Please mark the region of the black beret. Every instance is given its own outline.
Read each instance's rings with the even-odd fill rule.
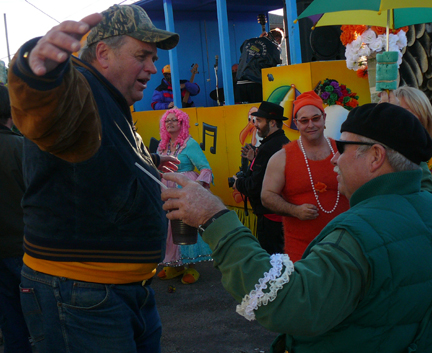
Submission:
[[[432,156],[432,141],[430,136],[420,122],[412,113],[405,109],[396,105],[388,103],[371,103],[357,107],[350,111],[346,120],[341,127],[341,132],[345,131],[366,137],[377,141],[400,153],[413,162],[419,164],[423,161],[428,161]]]

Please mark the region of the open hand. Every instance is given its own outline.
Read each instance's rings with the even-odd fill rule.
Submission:
[[[30,67],[35,75],[41,76],[53,70],[60,64],[64,62],[68,59],[72,52],[78,51],[81,47],[80,40],[88,31],[99,23],[102,19],[102,14],[96,13],[83,18],[81,21],[65,21],[54,27],[43,37],[41,38],[31,52],[28,60]]]
[[[246,158],[250,161],[254,161],[253,160],[255,157],[255,150],[252,146],[251,144],[247,144],[241,148],[241,157],[245,157]]]

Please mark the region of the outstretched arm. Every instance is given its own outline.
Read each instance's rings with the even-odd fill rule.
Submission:
[[[49,31],[44,37],[31,40],[23,45],[15,56],[11,63],[8,76],[14,123],[25,136],[38,145],[41,150],[46,151],[69,162],[75,163],[86,160],[95,154],[100,145],[101,137],[101,124],[95,101],[87,81],[82,74],[72,68],[71,61],[68,59],[72,51],[80,48],[79,38],[87,31],[101,20],[101,14],[93,14],[79,22],[67,21],[60,24]]]
[[[315,219],[318,215],[318,211],[316,205],[308,204],[297,205],[287,202],[281,195],[284,188],[286,179],[285,175],[286,153],[284,149],[282,149],[272,156],[268,163],[262,186],[261,199],[263,205],[276,213],[285,216],[290,216],[299,218],[301,220],[308,220]]]
[[[41,76],[53,70],[60,64],[66,61],[73,52],[77,51],[81,48],[80,41],[84,34],[88,32],[93,27],[97,25],[102,19],[102,14],[96,13],[83,18],[81,21],[65,21],[54,27],[43,37],[39,40],[37,44],[30,53],[28,58],[29,66],[35,75]]]
[[[304,259],[295,263],[295,269],[288,256],[279,254],[270,256],[259,244],[248,228],[243,226],[233,211],[224,214],[216,218],[219,211],[226,209],[221,200],[185,176],[175,173],[169,173],[163,177],[178,184],[183,188],[170,188],[162,191],[162,198],[165,202],[163,208],[170,211],[166,214],[169,219],[182,219],[186,224],[196,227],[205,223],[210,219],[214,220],[203,233],[203,240],[208,243],[213,252],[214,264],[222,273],[222,284],[242,305],[237,308],[237,312],[250,320],[254,315],[260,324],[276,332],[307,336],[315,336],[328,331],[352,313],[364,293],[369,273],[368,263],[355,239],[344,230],[335,230],[313,247],[309,255]],[[265,298],[258,292],[267,293],[269,289],[273,291],[274,299],[265,302]],[[271,280],[270,273],[275,275]]]

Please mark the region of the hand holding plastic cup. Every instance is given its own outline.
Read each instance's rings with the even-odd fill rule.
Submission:
[[[197,228],[190,226],[186,224],[181,220],[171,220],[171,227],[172,231],[173,243],[179,245],[188,245],[195,244],[197,241],[198,232]],[[164,188],[167,189],[166,185],[156,178],[139,164],[135,163],[136,166]]]

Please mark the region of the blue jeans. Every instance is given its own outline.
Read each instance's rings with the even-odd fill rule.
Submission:
[[[52,276],[35,271],[24,265],[22,270],[21,293],[21,301],[25,318],[32,338],[38,351],[42,353],[94,353],[160,353],[161,325],[160,319],[156,306],[153,289],[149,286],[143,286],[137,283],[120,285],[83,282],[61,277]]]
[[[5,344],[4,353],[31,353],[32,351],[29,339],[30,336],[25,322],[21,307],[19,287],[20,283],[20,274],[23,263],[21,257],[9,258],[0,259],[0,313],[3,318],[1,324]]]

